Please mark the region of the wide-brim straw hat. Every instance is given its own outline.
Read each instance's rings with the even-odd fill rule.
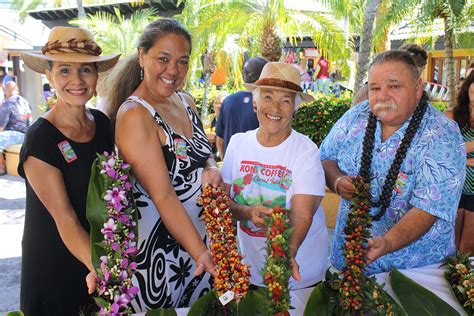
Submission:
[[[310,94],[304,93],[300,85],[300,74],[296,68],[292,65],[280,62],[268,62],[263,68],[259,78],[254,84],[244,84],[249,91],[253,91],[257,88],[269,88],[274,89],[294,92],[301,97],[303,102],[310,102],[315,99]]]
[[[84,28],[66,27],[55,27],[51,29],[47,43],[43,47],[41,53],[22,53],[22,58],[25,64],[31,69],[37,72],[44,74],[49,67],[49,62],[84,63],[96,63],[99,72],[103,72],[108,70],[114,66],[119,60],[120,54],[116,54],[105,56],[99,56],[102,51],[100,47],[94,40],[91,32]]]

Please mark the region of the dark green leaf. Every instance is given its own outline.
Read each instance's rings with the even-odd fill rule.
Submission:
[[[393,269],[390,274],[390,281],[393,289],[400,301],[404,310],[410,315],[415,315],[420,316],[427,315],[441,315],[445,316],[456,315],[460,314],[452,307],[433,293],[415,282],[396,269]]]
[[[96,270],[100,265],[100,257],[106,254],[101,244],[103,237],[101,230],[108,217],[106,206],[106,202],[102,196],[107,191],[106,175],[100,173],[100,169],[97,165],[98,157],[91,166],[91,173],[88,190],[86,216],[90,226],[91,249],[92,253],[92,262]]]
[[[216,295],[214,290],[211,290],[211,291],[194,302],[191,307],[188,313],[188,316],[206,316],[208,311],[212,309],[212,305],[217,299]]]
[[[170,308],[165,309],[163,308],[159,308],[161,309],[157,309],[151,310],[146,312],[145,316],[176,316],[177,314],[175,310],[176,309]]]
[[[249,315],[258,316],[265,316],[269,315],[269,311],[265,297],[265,293],[261,290],[253,290],[249,291],[245,298],[237,304],[238,314],[240,316],[245,316]]]
[[[304,312],[304,316],[329,316],[330,314],[329,309],[329,305],[330,293],[328,293],[324,282],[320,282],[315,288],[312,292],[307,302]]]

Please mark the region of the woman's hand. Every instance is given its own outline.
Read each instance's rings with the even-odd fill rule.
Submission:
[[[248,210],[248,219],[252,221],[254,225],[259,226],[257,227],[262,227],[265,225],[264,222],[264,217],[272,214],[272,209],[266,207],[260,204],[255,204],[257,205],[250,206]]]
[[[195,276],[201,275],[204,272],[209,272],[213,277],[217,277],[217,273],[214,266],[212,256],[210,250],[205,250],[207,251],[202,252],[200,256],[198,257],[196,261],[197,267],[194,273]]]
[[[224,184],[220,170],[217,166],[212,166],[210,167],[204,168],[204,169],[202,173],[202,184],[203,188],[206,184],[210,184],[211,186],[215,188],[220,187],[224,187]]]
[[[96,275],[95,271],[91,271],[86,277],[86,282],[88,289],[88,294],[93,294],[95,291],[97,286],[96,283],[97,273]]]

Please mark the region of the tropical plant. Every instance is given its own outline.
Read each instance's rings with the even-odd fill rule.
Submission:
[[[304,36],[310,36],[318,47],[324,50],[330,59],[336,61],[343,72],[348,73],[347,60],[350,54],[350,42],[347,42],[341,29],[333,19],[319,12],[304,12],[285,8],[283,0],[186,0],[186,5],[182,13],[176,16],[191,32],[193,36],[193,46],[194,52],[191,58],[191,69],[199,65],[201,52],[207,52],[206,62],[214,59],[214,63],[219,67],[226,66],[234,80],[234,85],[239,87],[242,82],[240,72],[245,50],[250,56],[261,55],[271,60],[278,60],[281,55],[283,33],[293,41]],[[214,68],[203,65],[200,73],[204,75],[205,85],[207,85],[208,72]]]
[[[136,52],[138,40],[143,30],[147,24],[156,18],[157,11],[154,9],[137,9],[134,14],[127,18],[121,14],[119,8],[114,8],[114,14],[103,11],[99,11],[94,15],[89,14],[86,18],[77,19],[70,21],[71,24],[84,27],[90,30],[94,35],[94,39],[101,47],[104,54],[120,53],[124,56]]]

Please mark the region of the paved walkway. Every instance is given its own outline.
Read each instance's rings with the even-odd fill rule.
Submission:
[[[0,176],[0,315],[4,315],[8,311],[19,309],[20,278],[21,256],[21,241],[23,232],[25,209],[25,188],[23,178],[8,175]]]

